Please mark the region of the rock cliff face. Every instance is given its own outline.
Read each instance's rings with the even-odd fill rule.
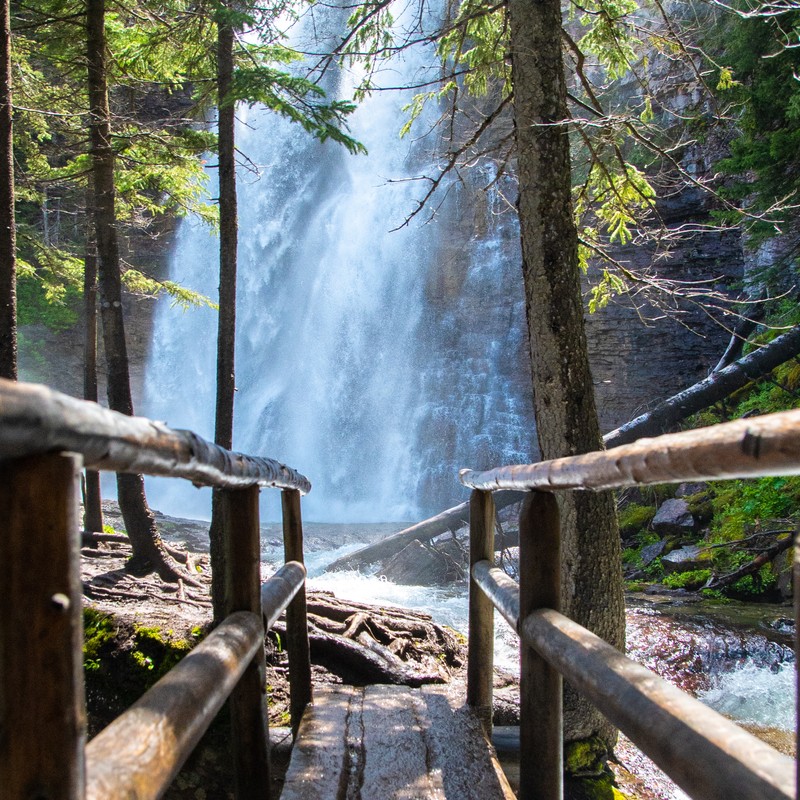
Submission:
[[[425,269],[422,296],[412,311],[419,316],[414,339],[405,346],[420,374],[413,390],[411,421],[403,429],[404,446],[412,440],[413,485],[402,491],[416,495],[415,506],[420,513],[434,513],[465,498],[455,478],[460,467],[487,468],[503,463],[524,463],[537,457],[518,231],[514,213],[500,194],[479,191],[481,176],[475,175],[474,184],[456,185],[439,215],[431,245],[435,252]],[[638,309],[622,297],[595,314],[587,315],[587,333],[602,430],[611,430],[658,401],[704,377],[726,347],[729,335],[700,308],[671,303],[671,313],[646,305]],[[743,255],[737,232],[689,237],[675,245],[670,257],[656,265],[661,275],[683,281],[707,281],[722,290],[743,278]],[[39,335],[39,347],[23,349],[22,378],[43,381],[78,397],[81,393],[82,332],[78,329],[61,335],[35,329],[23,332],[29,341]],[[128,298],[125,310],[135,402],[140,410],[146,359],[153,356],[153,312],[157,301]],[[671,225],[704,219],[708,211],[697,194],[688,191],[660,211]],[[165,274],[170,245],[167,237],[145,254],[152,272]],[[631,247],[618,250],[615,257],[641,268],[649,265],[652,253]],[[275,370],[274,355],[259,349],[262,355],[274,360],[254,369]],[[168,420],[182,428],[179,403]],[[251,338],[259,339],[257,316],[250,323]],[[378,369],[377,363],[353,365],[360,371]],[[357,415],[352,408],[343,412],[357,423]],[[587,292],[595,275],[590,273],[585,280]],[[213,376],[213,365],[203,374]]]

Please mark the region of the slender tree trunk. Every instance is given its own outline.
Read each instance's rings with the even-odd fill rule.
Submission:
[[[107,368],[107,392],[109,408],[133,416],[133,409],[123,317],[119,251],[115,211],[114,154],[111,141],[110,109],[108,101],[105,26],[105,0],[87,0],[87,53],[92,177],[94,193],[93,202],[103,337]],[[135,571],[154,567],[166,581],[184,577],[165,550],[146,500],[143,475],[117,474],[118,499],[133,553],[130,566]]]
[[[10,8],[10,0],[2,0],[0,11],[2,30],[0,34],[0,67],[2,74],[0,85],[0,377],[17,380],[16,245],[13,149]]]
[[[220,231],[219,306],[217,352],[216,414],[215,419],[215,442],[225,448],[232,449],[235,379],[235,343],[238,222],[235,165],[235,103],[231,96],[234,62],[233,56],[234,30],[226,17],[221,16],[218,23],[217,76],[218,99],[219,197]],[[218,493],[214,492],[212,503],[212,518],[210,532],[210,548],[212,572],[212,592],[215,620],[220,621],[223,612],[223,579],[225,572],[221,507]]]
[[[602,449],[587,353],[577,258],[577,236],[571,209],[570,155],[567,126],[566,90],[561,49],[561,12],[559,0],[510,0],[509,9],[519,183],[519,214],[537,429],[543,460]],[[619,538],[613,497],[608,493],[571,492],[561,495],[563,606],[567,614],[621,650],[624,646],[624,613]],[[617,735],[608,722],[570,688],[565,695],[565,738],[570,741],[598,735],[611,747]]]
[[[97,259],[93,235],[90,230],[91,226],[87,226],[86,247],[84,266],[84,313],[85,317],[84,364],[84,399],[94,402],[98,401],[97,368]],[[84,504],[84,529],[89,532],[102,532],[103,526],[100,480],[99,472],[87,469],[85,473]],[[91,185],[87,192],[87,207],[91,206],[92,192]]]

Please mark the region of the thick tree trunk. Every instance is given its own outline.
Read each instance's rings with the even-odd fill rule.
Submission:
[[[577,235],[571,211],[570,157],[567,125],[566,91],[561,49],[561,12],[559,0],[510,0],[509,10],[519,184],[519,212],[537,430],[543,460],[602,449],[587,354],[577,257]],[[613,496],[608,493],[571,492],[559,497],[562,525],[563,612],[617,647],[624,650],[624,614],[619,539]],[[616,732],[595,709],[569,689],[565,697],[565,737],[570,740],[599,735],[611,746]]]
[[[97,260],[93,237],[90,230],[87,233],[86,250],[84,264],[84,336],[84,399],[94,402],[98,401],[97,368]],[[84,497],[84,529],[89,532],[103,532],[100,479],[99,472],[86,469],[85,474]],[[89,208],[91,201],[91,188],[87,198]]]
[[[236,287],[238,232],[238,220],[235,167],[235,104],[231,96],[234,62],[233,56],[234,32],[227,18],[223,16],[218,21],[217,61],[220,243],[219,301],[215,435],[215,443],[228,449],[232,448],[235,377],[234,361],[235,353]],[[210,529],[210,547],[215,621],[220,621],[224,612],[222,608],[224,566],[223,533],[219,496],[215,491],[212,501],[212,517]],[[223,3],[225,11],[229,5]]]
[[[104,0],[87,0],[87,51],[93,203],[104,348],[107,368],[107,396],[110,409],[129,415],[134,413],[129,377],[128,360],[123,320],[120,263],[115,211],[114,154],[111,141],[110,109],[108,104]],[[180,578],[192,581],[188,574],[182,574],[165,550],[146,500],[143,476],[118,474],[117,479],[119,504],[133,551],[130,567],[136,571],[154,567],[165,581]]]
[[[0,7],[0,22],[2,26],[0,33],[0,68],[2,75],[0,82],[0,377],[16,380],[17,376],[16,277],[16,242],[12,118],[10,0],[2,0]]]
[[[607,434],[604,438],[605,445],[609,448],[632,442],[643,437],[656,436],[671,431],[685,418],[706,408],[765,375],[784,362],[800,354],[800,325],[725,368],[715,371],[705,379],[683,391],[659,403],[655,408]]]

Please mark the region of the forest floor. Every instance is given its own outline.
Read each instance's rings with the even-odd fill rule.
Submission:
[[[211,622],[211,606],[209,598],[210,574],[207,554],[199,552],[192,558],[200,569],[201,588],[178,587],[164,582],[155,574],[143,577],[133,577],[125,571],[125,562],[130,554],[130,547],[124,542],[101,542],[82,549],[82,574],[86,604],[113,620],[117,631],[117,647],[121,649],[147,648],[135,643],[136,630],[158,631],[170,642],[190,642]],[[225,777],[229,772],[224,752],[227,739],[226,726],[215,723],[198,750],[179,775],[166,797],[171,800],[225,800],[231,796]],[[611,768],[621,791],[632,800],[678,800],[685,797],[669,779],[627,739],[621,737]],[[268,653],[267,680],[270,698],[269,706],[272,735],[280,743],[276,749],[274,798],[278,796],[290,742],[288,731],[288,688],[285,654],[274,646]],[[111,702],[107,696],[92,698],[92,676],[88,676],[90,735],[94,734],[121,712],[130,699]],[[191,545],[206,538],[205,524],[187,521],[184,526],[172,519],[165,519],[172,540],[179,539]],[[313,680],[317,686],[342,682],[342,677],[320,665],[313,665]],[[122,527],[116,506],[108,504],[105,509],[107,523],[118,529]],[[451,683],[455,688],[465,683],[465,667],[449,669]],[[505,765],[514,784],[515,765]]]

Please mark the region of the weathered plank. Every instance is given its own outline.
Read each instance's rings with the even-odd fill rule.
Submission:
[[[22,459],[0,466],[0,796],[11,798],[47,797],[53,800],[82,800],[84,790],[84,750],[86,727],[84,701],[77,489],[80,460],[73,456],[52,455]]]
[[[296,489],[304,494],[311,490],[310,481],[298,472],[274,460],[235,453],[203,439],[190,431],[174,430],[157,421],[117,413],[90,402],[76,399],[39,385],[20,383],[0,379],[0,459],[59,451],[82,453],[86,467],[119,472],[187,478],[197,485],[237,488],[254,485]]]
[[[289,659],[290,693],[290,716],[293,733],[296,735],[305,708],[313,698],[305,584],[303,583],[287,609],[286,614],[287,640],[287,651]],[[300,493],[295,490],[283,490],[282,495],[282,512],[285,561],[304,563],[303,531],[300,498]]]
[[[231,725],[235,796],[239,800],[262,798],[270,780],[268,711],[267,707],[264,648],[260,647],[256,652],[231,693],[229,701]],[[225,557],[224,607],[226,616],[238,612],[249,612],[256,616],[263,633],[259,511],[259,486],[220,491]]]
[[[376,800],[388,798],[395,800],[416,800],[422,798],[441,800],[445,798],[441,764],[436,764],[430,755],[430,738],[436,735],[431,729],[433,722],[424,722],[425,705],[419,694],[408,691],[399,691],[383,684],[365,687],[362,715],[362,762],[360,772],[361,800]]]
[[[514,796],[492,746],[486,740],[481,719],[467,706],[462,703],[458,692],[444,687],[424,686],[421,691],[426,705],[426,715],[430,722],[428,738],[432,766],[440,765],[446,798],[496,798],[500,800],[512,800]]]
[[[470,708],[453,699],[444,688],[426,686],[419,690],[376,684],[365,688],[339,687],[317,691],[303,718],[282,793],[282,800],[470,800],[511,800],[513,794],[483,733],[480,719]]]
[[[800,474],[800,410],[792,410],[649,439],[611,449],[526,465],[507,466],[483,472],[461,470],[460,481],[471,489],[494,490],[521,490],[606,489],[660,483]]]
[[[467,703],[474,708],[482,720],[487,736],[491,737],[492,715],[494,646],[494,606],[474,580],[470,578],[469,589],[469,626],[467,680]],[[491,561],[494,556],[494,538],[495,508],[491,492],[473,490],[470,502],[470,568],[480,561]]]
[[[360,751],[360,742],[357,737],[359,725],[351,724],[351,705],[355,707],[352,716],[352,723],[360,721],[360,707],[363,700],[363,691],[344,686],[320,690],[315,693],[313,705],[308,706],[304,714],[293,749],[281,796],[285,800],[338,800],[343,797],[342,788],[347,786],[352,762],[349,747],[355,753]]]

